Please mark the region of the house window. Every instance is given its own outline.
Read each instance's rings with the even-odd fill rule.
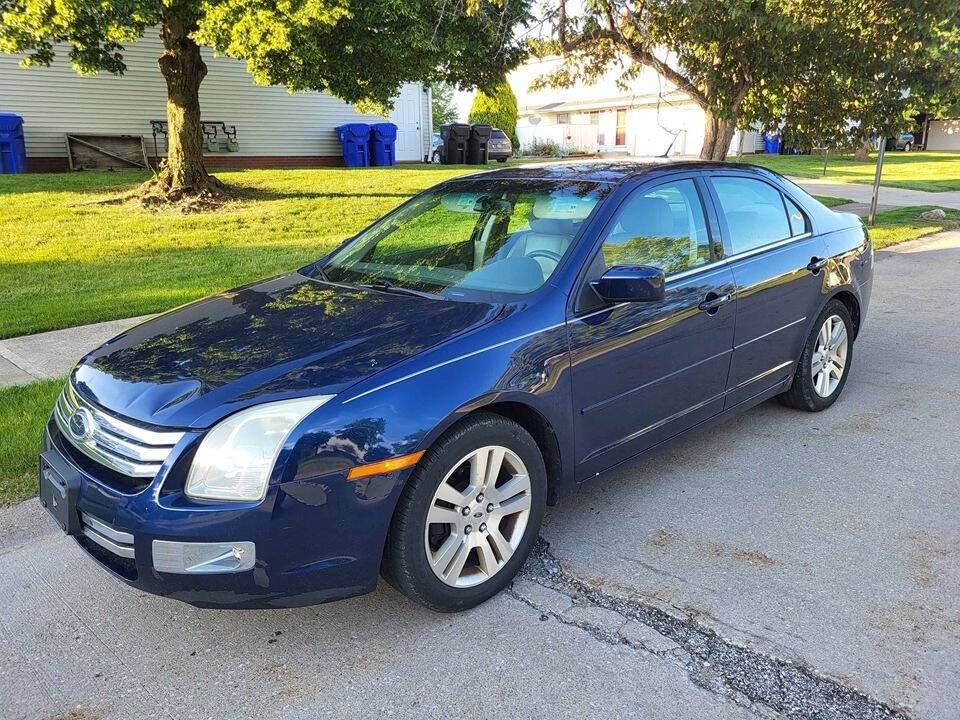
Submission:
[[[599,111],[591,111],[589,114],[589,124],[594,125],[599,125]]]
[[[569,117],[569,113],[557,113],[557,124],[567,124],[570,122]]]
[[[616,127],[615,146],[626,146],[626,121],[627,113],[626,109],[617,109],[616,114]]]

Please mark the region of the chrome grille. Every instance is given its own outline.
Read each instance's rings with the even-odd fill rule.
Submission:
[[[180,431],[153,431],[124,421],[95,407],[83,399],[68,381],[59,397],[54,412],[55,422],[66,441],[92,459],[117,472],[132,477],[153,478],[184,433]],[[82,434],[77,434],[77,428],[71,429],[71,417],[82,410],[87,426]]]

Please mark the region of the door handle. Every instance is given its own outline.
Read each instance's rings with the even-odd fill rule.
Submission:
[[[700,310],[712,315],[716,313],[719,308],[731,301],[731,296],[728,292],[720,295],[710,291],[706,296],[704,300],[697,306]]]
[[[810,261],[806,266],[806,267],[811,273],[816,274],[823,268],[825,267],[828,262],[828,258],[819,258],[815,256]]]

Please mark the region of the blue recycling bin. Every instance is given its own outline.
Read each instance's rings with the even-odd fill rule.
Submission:
[[[765,152],[768,154],[779,154],[781,147],[781,135],[779,131],[775,132],[767,132],[764,137],[764,142]]]
[[[349,123],[337,127],[336,131],[341,143],[345,167],[366,167],[370,165],[369,149],[370,131],[370,126],[364,123]]]
[[[370,126],[370,151],[371,165],[380,166],[391,166],[396,164],[395,149],[395,143],[397,135],[397,126],[392,123],[377,123]]]
[[[8,174],[26,172],[26,156],[22,117],[12,113],[0,113],[0,173]]]

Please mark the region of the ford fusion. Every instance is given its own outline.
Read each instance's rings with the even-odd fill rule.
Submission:
[[[415,601],[442,612],[470,608],[509,584],[535,542],[545,509],[610,469],[774,396],[790,407],[817,412],[833,405],[845,386],[872,287],[873,250],[866,230],[856,216],[832,212],[784,178],[762,168],[725,164],[628,165],[587,163],[506,169],[448,181],[419,194],[314,264],[187,305],[138,325],[85,356],[71,373],[48,422],[40,463],[40,497],[52,516],[102,567],[136,588],[206,607],[298,606],[371,592],[380,574]]]

